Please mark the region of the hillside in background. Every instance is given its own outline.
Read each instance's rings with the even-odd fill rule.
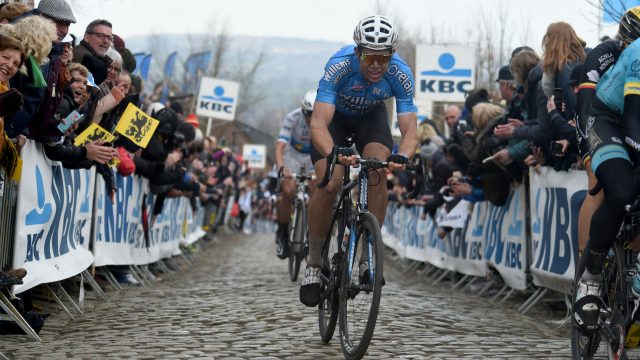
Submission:
[[[256,86],[265,99],[249,107],[239,120],[249,125],[256,126],[269,133],[276,131],[283,116],[295,107],[299,98],[306,90],[315,88],[324,70],[324,66],[331,55],[337,51],[343,44],[332,42],[308,40],[292,38],[263,38],[243,36],[231,37],[229,55],[223,59],[223,73],[234,74],[234,66],[244,63],[238,60],[243,57],[255,57],[262,50],[265,56],[256,77]],[[141,52],[152,52],[154,56],[150,72],[150,83],[146,89],[150,89],[154,83],[160,80],[166,58],[173,50],[178,51],[178,61],[176,65],[174,81],[181,82],[181,67],[195,46],[205,35],[167,34],[166,35],[136,36],[125,39],[127,47],[134,53]],[[229,80],[235,80],[230,76],[220,76]],[[244,65],[252,63],[249,59]]]

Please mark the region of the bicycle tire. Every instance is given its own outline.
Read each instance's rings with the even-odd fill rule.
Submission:
[[[300,268],[304,250],[303,248],[304,244],[304,237],[306,229],[306,224],[305,220],[306,218],[305,209],[303,204],[297,204],[296,206],[294,219],[295,223],[293,226],[293,232],[290,239],[289,270],[290,279],[293,283],[297,280]]]
[[[345,259],[345,265],[342,269],[339,316],[339,324],[341,345],[344,357],[349,360],[362,358],[368,349],[375,327],[379,310],[383,273],[382,237],[377,219],[370,213],[363,213],[356,226],[357,244],[365,244],[361,239],[364,234],[371,248],[369,252],[372,256],[368,259],[373,270],[373,277],[372,286],[364,290],[356,290],[360,285],[358,256],[359,252],[358,245],[355,248],[354,262],[351,276],[349,273],[347,264],[349,260]],[[370,299],[370,305],[366,308],[359,312],[359,305]]]
[[[323,249],[321,270],[323,274],[327,274],[331,283],[327,284],[321,283],[321,300],[318,306],[318,316],[320,335],[323,343],[328,343],[332,338],[336,327],[339,309],[338,281],[342,264],[341,257],[342,253],[338,247],[342,240],[337,238],[339,233],[338,229],[340,222],[338,212],[334,215],[324,248]]]
[[[606,280],[609,280],[604,287],[608,295],[609,303],[613,304],[611,311],[612,315],[611,323],[617,326],[619,340],[621,344],[617,349],[612,349],[609,343],[607,343],[607,352],[610,359],[626,359],[625,342],[628,321],[631,316],[629,309],[629,295],[626,277],[625,258],[625,252],[619,241],[613,243],[613,256],[609,257],[608,270],[606,266],[605,269],[608,273],[603,274]]]
[[[614,313],[622,311],[620,314],[624,319],[627,307],[621,305],[619,299],[623,298],[627,300],[626,282],[624,272],[624,267],[619,265],[624,263],[624,251],[618,242],[615,242],[613,246],[613,254],[607,257],[602,274],[602,302]],[[573,317],[572,318],[571,343],[572,359],[591,359],[596,353],[603,339],[599,331],[588,335],[582,334]],[[572,306],[575,302],[577,284],[585,269],[586,256],[581,256],[574,278],[574,285],[572,291]],[[605,341],[607,353],[611,357],[611,346]],[[622,339],[624,339],[624,325],[620,330]]]

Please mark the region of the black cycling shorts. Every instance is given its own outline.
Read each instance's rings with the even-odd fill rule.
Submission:
[[[388,123],[388,118],[386,108],[383,103],[366,114],[359,116],[349,116],[336,111],[333,118],[328,127],[329,132],[335,145],[341,147],[347,147],[347,138],[352,137],[355,142],[356,149],[361,155],[366,144],[375,142],[379,143],[387,147],[391,151],[393,147],[393,140]],[[319,160],[325,158],[315,147],[311,141],[311,159],[314,164]]]
[[[586,159],[591,162],[591,168],[594,174],[599,166],[607,160],[615,158],[621,158],[630,161],[629,153],[626,145],[624,141],[625,137],[621,126],[622,120],[621,116],[612,112],[595,97],[592,101],[588,119],[586,126],[586,142],[588,145],[590,159]]]

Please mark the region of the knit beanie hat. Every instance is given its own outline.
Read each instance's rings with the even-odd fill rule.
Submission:
[[[37,8],[38,12],[54,19],[71,23],[76,23],[76,19],[70,6],[65,0],[41,0]]]

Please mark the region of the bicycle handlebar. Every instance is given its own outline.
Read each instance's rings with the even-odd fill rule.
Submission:
[[[424,165],[421,159],[417,156],[417,162],[407,164],[406,170],[414,172],[417,176],[415,185],[413,191],[408,198],[414,199],[419,195],[420,191],[424,185],[425,170]],[[341,151],[345,151],[345,148],[340,148],[334,145],[332,152],[327,157],[327,167],[321,182],[317,184],[317,188],[324,188],[330,180],[338,160],[338,155]],[[384,168],[388,166],[389,162],[385,160],[371,159],[364,159],[358,157],[356,161],[365,170],[372,170]]]

